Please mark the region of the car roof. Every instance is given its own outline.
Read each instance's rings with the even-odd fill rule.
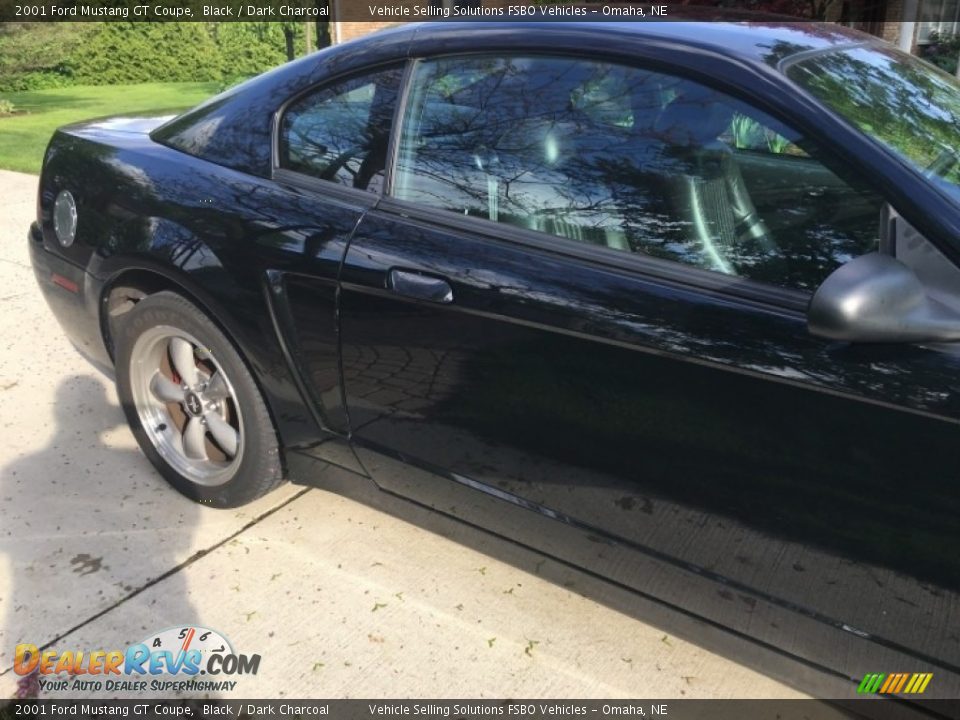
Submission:
[[[793,55],[865,44],[876,44],[881,41],[874,36],[851,28],[835,24],[796,20],[777,15],[699,8],[685,8],[681,19],[631,21],[611,20],[589,21],[551,21],[497,22],[449,21],[417,23],[411,46],[413,53],[438,35],[458,35],[463,39],[496,38],[500,44],[508,44],[510,36],[516,36],[516,45],[541,48],[550,47],[553,35],[580,35],[584,42],[584,50],[605,48],[612,41],[635,41],[654,40],[688,48],[706,50],[742,61],[774,66]],[[595,6],[580,6],[590,11]]]
[[[603,21],[599,22],[545,21],[504,22],[450,21],[401,24],[290,62],[217,96],[152,131],[153,140],[231,168],[266,177],[271,173],[272,127],[277,105],[335,76],[380,66],[395,65],[411,57],[486,52],[578,53],[588,56],[641,57],[673,67],[683,64],[693,79],[727,81],[756,93],[755,101],[770,101],[772,94],[790,88],[790,81],[776,69],[780,62],[797,54],[878,42],[871,36],[838,25],[786,20],[774,16],[728,11],[684,9],[684,21]]]

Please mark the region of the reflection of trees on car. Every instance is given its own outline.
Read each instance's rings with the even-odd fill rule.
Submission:
[[[806,151],[803,138],[774,119],[734,99],[684,79],[616,65],[549,58],[460,58],[420,64],[400,147],[396,183],[397,196],[457,212],[624,251],[641,253],[787,286],[812,289],[838,265],[875,247],[879,201],[850,187]]]
[[[932,176],[939,180],[955,194],[960,193],[960,165],[955,158],[960,122],[960,87],[953,78],[912,57],[883,49],[863,47],[822,53],[790,65],[787,70],[789,77],[802,85],[865,132],[899,154],[920,171],[932,170]]]
[[[286,168],[361,189],[367,189],[372,179],[383,172],[389,140],[389,129],[402,70],[395,68],[347,82],[333,88],[309,95],[294,103],[285,114],[281,132],[281,165]]]

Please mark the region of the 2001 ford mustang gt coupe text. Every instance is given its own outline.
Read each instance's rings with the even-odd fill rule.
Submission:
[[[409,25],[309,56],[239,86],[174,119],[117,118],[62,128],[49,143],[40,183],[39,216],[29,239],[37,279],[65,331],[84,354],[115,369],[120,400],[143,451],[179,492],[217,507],[245,504],[289,477],[307,483],[331,463],[387,493],[465,520],[854,684],[877,670],[934,673],[927,695],[960,695],[960,281],[960,87],[953,78],[868,36],[831,25],[688,23]]]

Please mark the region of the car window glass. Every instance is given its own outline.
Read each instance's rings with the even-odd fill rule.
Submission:
[[[787,75],[870,136],[898,154],[904,161],[923,173],[956,201],[960,201],[960,157],[957,152],[958,128],[960,124],[960,81],[914,56],[891,47],[878,45],[840,49],[811,56],[800,55],[784,67]]]
[[[682,78],[607,63],[550,57],[510,58],[473,56],[417,62],[401,135],[393,192],[397,198],[626,252],[639,253],[790,288],[813,290],[839,264],[877,247],[881,198],[840,178],[820,160],[814,146],[784,124],[727,95]]]
[[[351,187],[378,191],[382,185],[390,133],[390,126],[396,102],[401,73],[401,68],[392,68],[323,88],[292,103],[283,115],[279,136],[278,166]]]
[[[803,157],[810,157],[806,151],[771,128],[766,127],[754,118],[736,111],[733,116],[729,128],[719,135],[719,139],[735,150]]]

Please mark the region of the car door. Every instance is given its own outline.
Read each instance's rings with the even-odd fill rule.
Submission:
[[[960,413],[956,393],[960,360],[954,350],[837,344],[810,336],[804,314],[811,293],[836,267],[875,248],[883,199],[844,170],[844,180],[813,141],[738,99],[679,76],[609,63],[563,57],[470,55],[417,61],[411,75],[389,196],[365,215],[351,240],[341,274],[340,323],[343,381],[353,441],[362,462],[382,488],[484,526],[794,654],[850,675],[905,655],[922,669],[960,666],[959,646],[942,633],[944,619],[957,611],[957,498],[951,449]],[[806,158],[794,179],[797,198],[822,190],[824,178],[857,201],[852,205],[825,198],[818,212],[750,201],[750,191],[762,194],[762,173],[741,171],[725,134],[743,116],[803,149]]]
[[[314,448],[298,447],[299,451],[362,473],[345,439],[348,429],[340,382],[336,322],[337,276],[347,241],[363,213],[378,201],[382,187],[390,129],[403,69],[403,62],[357,72],[324,83],[294,97],[279,110],[277,118],[274,178],[310,219],[307,224],[283,228],[281,245],[275,249],[268,279],[272,311],[288,362],[296,369],[302,395],[308,398],[317,418],[329,435]]]

